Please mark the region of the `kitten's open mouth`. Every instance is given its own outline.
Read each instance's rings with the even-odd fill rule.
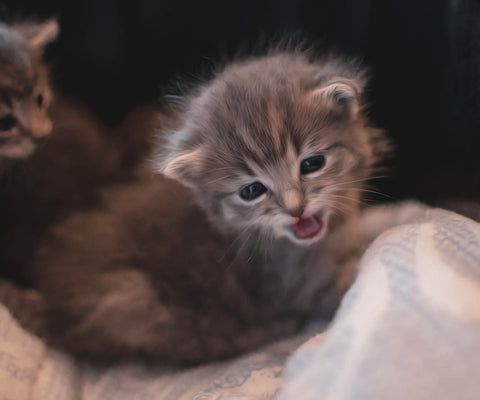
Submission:
[[[315,216],[311,216],[307,217],[302,217],[297,220],[293,226],[293,230],[295,235],[298,239],[311,239],[315,237],[321,233],[324,226],[324,224],[322,220]]]

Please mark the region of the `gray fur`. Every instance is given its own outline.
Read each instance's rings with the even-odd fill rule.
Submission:
[[[96,211],[75,214],[56,227],[40,248],[30,272],[39,291],[43,295],[46,318],[43,332],[49,342],[90,361],[113,362],[142,357],[180,362],[197,363],[230,356],[298,331],[307,317],[316,314],[331,316],[350,281],[358,250],[356,239],[342,228],[356,216],[362,188],[387,147],[380,131],[370,127],[362,112],[363,74],[358,68],[340,59],[310,60],[302,53],[288,52],[235,62],[187,96],[177,116],[159,135],[159,146],[154,158],[156,169],[177,180],[185,187],[168,178],[142,172],[135,183],[111,188],[104,193],[103,206]],[[322,234],[313,239],[300,241],[290,230],[299,207],[307,214],[319,214],[325,224]],[[268,193],[248,204],[237,196],[241,187],[256,180],[266,183]],[[300,160],[318,152],[325,155],[327,163],[323,169],[308,176],[300,176]]]
[[[237,62],[230,65],[214,79],[185,100],[180,123],[168,137],[160,136],[161,148],[156,160],[157,169],[193,189],[199,201],[216,225],[228,232],[260,230],[267,236],[286,236],[292,238],[285,226],[291,224],[292,219],[285,210],[287,198],[296,197],[308,214],[325,213],[325,219],[342,219],[358,207],[359,191],[388,147],[380,131],[369,126],[362,113],[362,93],[365,82],[363,71],[353,64],[337,58],[311,62],[303,52],[272,54],[262,58]],[[242,202],[237,195],[241,187],[257,180],[269,188],[265,200],[257,204]],[[320,172],[300,177],[300,160],[316,154],[326,155],[327,164]]]

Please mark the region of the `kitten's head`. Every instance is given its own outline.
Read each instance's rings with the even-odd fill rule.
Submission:
[[[364,85],[364,73],[354,65],[334,57],[322,60],[310,60],[302,53],[286,53],[280,52],[259,58],[254,58],[231,64],[211,81],[186,98],[180,113],[180,122],[176,128],[162,133],[160,149],[156,159],[157,170],[193,189],[199,201],[214,222],[223,229],[238,234],[250,234],[252,230],[260,231],[265,237],[286,237],[296,243],[307,245],[320,240],[334,224],[357,209],[362,188],[386,147],[381,131],[368,127],[362,112],[361,96]]]
[[[0,23],[0,157],[11,158],[25,158],[33,152],[39,139],[49,134],[52,128],[52,123],[46,112],[52,97],[46,69],[42,62],[44,46],[55,38],[58,32],[58,23],[52,20],[41,24],[26,23],[9,26]]]

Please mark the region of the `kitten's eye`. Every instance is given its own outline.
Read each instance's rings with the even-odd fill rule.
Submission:
[[[325,156],[321,155],[317,155],[306,159],[301,162],[301,164],[300,168],[301,174],[308,174],[316,171],[322,168],[325,164],[326,160],[325,161]]]
[[[43,105],[44,99],[42,94],[38,94],[40,95],[37,95],[36,100],[35,100],[38,107],[41,107]]]
[[[267,191],[267,188],[261,183],[259,182],[255,182],[241,189],[240,193],[240,197],[246,201],[250,201],[256,198],[257,198]]]
[[[13,128],[16,124],[16,121],[14,117],[10,114],[0,118],[0,131],[8,131]]]

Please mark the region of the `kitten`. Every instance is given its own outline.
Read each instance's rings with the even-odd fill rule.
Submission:
[[[158,109],[151,106],[143,106],[131,111],[120,124],[108,128],[90,109],[80,102],[62,94],[57,90],[49,110],[50,117],[54,123],[53,129],[47,140],[42,143],[41,149],[26,159],[11,161],[0,182],[0,213],[2,222],[0,226],[0,274],[22,285],[28,284],[28,276],[25,276],[24,266],[30,263],[40,241],[52,226],[67,217],[73,212],[97,207],[100,200],[99,190],[110,185],[135,179],[135,169],[148,153],[147,147],[150,142],[153,128],[158,126]]]
[[[58,33],[58,25],[56,21],[51,20],[42,24],[25,23],[9,26],[0,23],[0,160],[24,158],[32,154],[35,149],[37,141],[49,134],[52,128],[52,124],[47,112],[51,99],[51,91],[48,80],[47,70],[42,61],[44,46],[54,40]]]
[[[279,54],[274,56],[233,64],[213,81],[186,99],[180,124],[166,141],[167,151],[158,154],[157,165],[159,171],[191,188],[211,219],[226,233],[259,231],[259,237],[286,238],[298,245],[307,246],[320,240],[343,219],[357,210],[363,184],[371,175],[373,167],[386,149],[386,143],[379,130],[369,127],[362,113],[361,95],[365,81],[363,72],[353,65],[337,59],[331,59],[320,62],[309,62],[302,54]]]
[[[277,51],[265,56],[232,63],[207,83],[193,90],[176,109],[177,116],[159,135],[159,145],[154,158],[155,169],[167,177],[155,177],[140,171],[136,182],[106,189],[101,207],[94,211],[77,213],[58,225],[44,240],[29,271],[33,286],[42,296],[41,310],[45,312],[44,325],[38,330],[51,344],[90,361],[112,363],[141,357],[184,363],[197,363],[231,356],[298,331],[312,313],[330,317],[352,278],[352,268],[362,247],[357,236],[344,229],[357,217],[362,189],[389,147],[381,131],[371,127],[363,111],[362,91],[365,84],[364,72],[354,64],[335,57],[315,59],[300,51],[285,52]]]

